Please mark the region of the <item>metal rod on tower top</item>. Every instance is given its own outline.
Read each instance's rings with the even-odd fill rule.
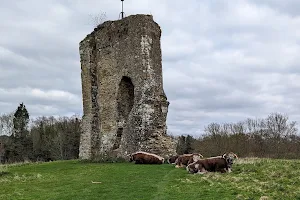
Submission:
[[[122,4],[122,10],[121,14],[122,20],[124,18],[123,5],[123,1],[125,0],[121,0]]]

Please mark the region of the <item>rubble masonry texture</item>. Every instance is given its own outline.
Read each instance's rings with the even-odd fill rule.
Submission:
[[[152,15],[132,15],[123,19],[115,21],[107,21],[100,25],[80,43],[79,52],[80,50],[81,69],[83,104],[83,109],[82,130],[79,153],[79,159],[92,159],[104,155],[111,155],[125,158],[128,154],[139,150],[157,154],[161,156],[166,156],[175,154],[175,143],[166,133],[166,120],[169,103],[163,89],[161,48],[160,46],[161,30],[158,24],[153,21]]]

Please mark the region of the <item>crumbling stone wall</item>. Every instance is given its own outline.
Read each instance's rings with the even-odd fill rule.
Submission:
[[[83,106],[82,135],[81,136],[79,157],[82,159],[92,159],[98,156],[115,154],[116,156],[125,157],[130,153],[140,150],[158,154],[164,156],[175,154],[175,144],[170,137],[166,136],[166,120],[169,103],[163,89],[162,70],[160,40],[161,34],[161,30],[158,24],[154,22],[152,15],[132,15],[120,20],[114,21],[107,21],[100,25],[80,43],[80,52],[82,84]]]

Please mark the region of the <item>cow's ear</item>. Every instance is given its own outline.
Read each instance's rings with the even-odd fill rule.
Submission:
[[[226,159],[227,155],[226,153],[222,155],[222,158]]]

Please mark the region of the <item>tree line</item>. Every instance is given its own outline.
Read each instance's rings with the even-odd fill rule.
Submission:
[[[260,157],[279,158],[294,159],[299,158],[300,154],[300,136],[299,136],[295,121],[289,121],[289,116],[279,113],[272,113],[264,119],[248,119],[235,123],[212,123],[205,127],[203,136],[195,138],[190,135],[185,136],[183,135],[178,137],[177,150],[177,154],[197,152],[207,156],[213,156],[220,155],[226,152],[231,151],[236,153],[241,157]]]
[[[181,154],[197,152],[207,156],[216,156],[231,151],[236,153],[241,157],[259,157],[282,158],[292,159],[300,157],[300,138],[295,121],[290,121],[287,115],[279,113],[273,113],[263,119],[248,119],[235,123],[212,123],[205,127],[204,132],[200,137],[196,138],[190,135],[182,135],[177,137],[177,154]],[[8,163],[28,161],[39,161],[78,159],[81,128],[81,119],[77,116],[56,118],[52,116],[48,117],[40,117],[30,120],[30,115],[25,105],[22,102],[17,108],[15,112],[8,114],[2,114],[0,117],[0,163]]]
[[[81,120],[78,116],[56,118],[52,116],[48,117],[39,117],[30,121],[30,117],[25,105],[21,103],[14,113],[0,115],[0,163],[8,163],[30,161],[38,161],[61,160],[74,159],[78,158],[79,145],[80,139],[80,126]]]

